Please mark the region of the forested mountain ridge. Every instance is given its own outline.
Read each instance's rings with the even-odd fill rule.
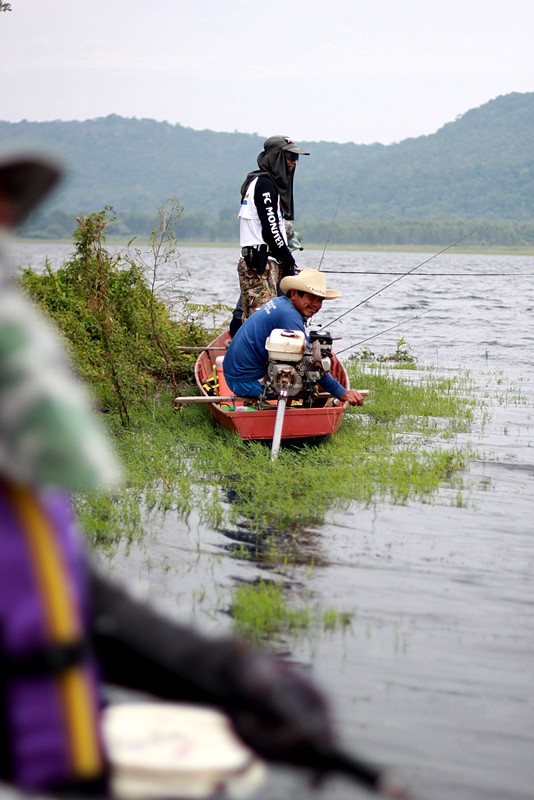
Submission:
[[[366,217],[379,213],[383,218],[420,217],[454,215],[471,218],[523,220],[531,218],[534,206],[534,93],[520,95],[516,93],[496,99],[477,109],[471,110],[455,121],[447,124],[433,135],[409,139],[386,148],[384,153],[374,155],[362,172],[362,196],[367,203]],[[350,205],[355,208],[357,192],[352,191]]]
[[[396,222],[439,219],[528,222],[534,219],[534,92],[503,95],[443,126],[434,134],[412,138],[391,145],[320,142],[302,142],[312,154],[299,161],[296,183],[297,222],[300,227],[330,221],[339,202],[338,220],[339,225],[376,220]],[[251,134],[200,131],[147,119],[127,119],[115,115],[81,122],[0,122],[0,144],[2,150],[38,147],[56,156],[66,165],[68,178],[44,211],[49,214],[55,208],[68,215],[86,214],[111,204],[118,214],[152,215],[169,197],[176,197],[185,210],[185,216],[200,222],[211,222],[224,234],[235,236],[240,186],[247,172],[254,168],[265,137]]]

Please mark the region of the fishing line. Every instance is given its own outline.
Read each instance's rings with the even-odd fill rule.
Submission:
[[[415,277],[425,276],[440,277],[530,277],[534,277],[534,275],[525,273],[498,273],[492,272],[486,273],[482,272],[476,273],[453,273],[449,272],[445,273],[436,273],[419,273]],[[373,271],[355,270],[351,271],[347,270],[329,270],[327,269],[322,272],[332,274],[350,274],[373,275],[382,275],[386,276],[401,275],[406,275],[409,273],[395,272]]]
[[[460,242],[464,240],[481,228],[476,228],[467,234],[461,237],[441,250],[431,256],[418,264],[408,271],[400,275],[393,280],[361,301],[356,304],[345,312],[334,319],[322,327],[329,327],[333,324],[365,303],[382,292],[413,272],[420,267],[428,263],[435,258],[448,250]]]
[[[351,345],[339,351],[336,351],[336,356],[382,335],[403,325],[412,320],[417,319],[430,312],[439,308],[439,306],[435,306],[416,315],[410,317],[388,328]]]
[[[321,271],[321,267],[330,238],[335,221],[340,207],[344,192],[344,189],[342,189],[339,198],[337,206],[329,228],[327,238],[323,250],[317,271]]]

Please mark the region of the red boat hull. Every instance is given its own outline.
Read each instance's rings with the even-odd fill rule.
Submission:
[[[287,406],[285,413],[282,434],[282,443],[286,444],[320,440],[327,438],[336,432],[341,424],[348,403],[344,402],[336,405],[308,408]],[[237,433],[244,439],[258,441],[269,441],[273,439],[276,413],[276,401],[272,405],[272,409],[246,411],[242,401],[235,404],[237,410],[231,411],[224,407],[225,403],[221,404],[216,402],[210,403],[210,410],[215,421],[224,427]],[[225,332],[215,339],[199,357],[195,367],[195,378],[200,391],[208,397],[208,393],[202,385],[213,376],[216,357],[224,353],[223,349],[230,341],[229,333]],[[331,374],[343,385],[349,389],[348,375],[341,363],[333,354]]]

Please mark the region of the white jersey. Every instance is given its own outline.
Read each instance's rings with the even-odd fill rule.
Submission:
[[[243,198],[238,216],[240,223],[240,246],[242,247],[265,244],[260,217],[255,200],[255,193],[257,186],[258,178],[254,178],[249,185]],[[273,221],[281,234],[286,245],[287,245],[287,238],[281,206],[280,199],[277,194],[276,210],[273,210]]]

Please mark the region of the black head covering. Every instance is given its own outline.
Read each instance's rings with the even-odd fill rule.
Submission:
[[[59,181],[62,175],[60,168],[48,158],[44,159],[39,156],[18,155],[0,160],[0,191],[7,196],[12,208],[14,226],[21,224],[29,214],[49,193]]]
[[[282,211],[285,219],[294,220],[293,182],[295,169],[291,173],[286,166],[285,152],[307,155],[310,154],[286,136],[272,136],[264,142],[264,150],[257,156],[258,169],[248,174],[241,188],[241,198],[245,195],[247,187],[253,179],[262,175],[267,175],[274,181],[280,196]]]

